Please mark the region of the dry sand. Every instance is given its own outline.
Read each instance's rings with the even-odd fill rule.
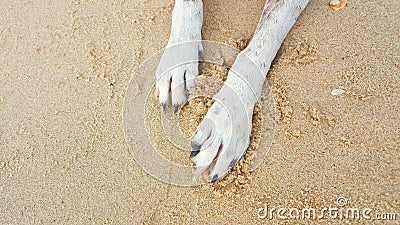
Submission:
[[[251,173],[238,171],[212,188],[207,185],[193,188],[183,188],[162,183],[145,173],[134,161],[125,142],[122,126],[122,106],[126,88],[139,65],[147,58],[165,46],[169,33],[173,0],[126,0],[10,1],[0,0],[0,224],[247,224],[268,223],[257,218],[257,210],[267,204],[271,207],[299,208],[308,207],[320,208],[334,206],[338,197],[346,197],[351,207],[371,208],[376,212],[397,212],[397,221],[372,221],[377,224],[399,224],[400,162],[399,152],[400,34],[400,0],[372,1],[349,0],[348,5],[338,11],[332,10],[326,1],[312,0],[283,44],[268,78],[276,102],[277,120],[276,134],[267,158],[257,170]],[[217,1],[205,0],[203,39],[222,42],[238,47],[244,44],[237,41],[250,39],[258,21],[264,1]],[[273,220],[280,224],[305,224],[316,223],[367,224],[366,220]],[[331,96],[331,91],[337,88],[345,89],[345,95]]]

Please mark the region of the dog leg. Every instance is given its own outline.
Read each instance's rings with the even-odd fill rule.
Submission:
[[[256,102],[261,94],[262,89],[267,73],[274,58],[284,39],[302,11],[306,6],[309,0],[268,0],[265,6],[259,23],[253,38],[246,49],[239,53],[235,62],[230,70],[226,81],[223,87],[214,97],[215,101],[193,136],[191,158],[198,174],[208,170],[209,177],[212,182],[223,177],[231,167],[233,167],[242,156],[249,144],[249,140],[252,122],[252,113]]]
[[[198,73],[198,62],[199,52],[202,51],[201,38],[201,34],[203,11],[202,0],[176,0],[172,15],[172,23],[171,32],[167,47],[162,56],[156,74],[156,94],[165,111],[166,106],[171,102],[174,107],[176,112],[182,104],[187,101],[187,89],[194,87],[194,80]]]

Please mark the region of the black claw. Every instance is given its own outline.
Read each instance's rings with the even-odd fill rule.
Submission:
[[[174,105],[174,114],[177,115],[178,115],[179,107],[179,105]]]
[[[210,183],[213,188],[215,184],[215,183],[218,179],[218,175],[216,174],[215,174],[212,179]]]
[[[162,103],[162,110],[164,114],[166,109],[167,104],[166,103]]]
[[[190,158],[192,158],[196,156],[200,151],[201,150],[192,150],[191,155],[190,153]]]
[[[238,160],[233,160],[230,164],[231,169],[233,170],[233,167],[236,165],[237,161]]]
[[[192,152],[191,150],[190,158],[192,158],[196,156],[200,151],[201,147],[202,146],[194,143],[192,143]]]
[[[200,145],[193,143],[191,144],[192,148],[192,151],[199,151],[201,149],[201,145]]]
[[[236,159],[231,162],[229,168],[230,166],[230,172],[233,172],[234,170],[234,168],[238,160]]]

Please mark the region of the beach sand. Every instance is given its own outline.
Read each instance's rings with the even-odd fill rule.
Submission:
[[[264,162],[251,173],[241,167],[215,186],[181,187],[163,183],[149,175],[136,163],[130,152],[124,136],[122,112],[124,97],[129,83],[142,62],[166,46],[169,35],[173,0],[126,0],[10,1],[0,0],[0,224],[265,224],[270,221],[276,224],[399,224],[400,210],[399,102],[400,96],[400,17],[398,0],[372,1],[348,0],[348,4],[340,10],[330,9],[328,1],[311,0],[284,42],[268,76],[276,107],[276,130],[272,145]],[[228,44],[234,47],[242,47],[251,38],[260,17],[264,1],[223,0],[219,1],[204,0],[204,15],[203,38]],[[326,219],[279,219],[275,210],[272,218],[259,219],[257,213],[265,204],[270,208],[311,208],[337,207],[372,208],[372,219],[379,213],[397,213],[397,221],[372,220]],[[195,127],[196,118],[189,119],[190,107],[180,115],[187,126],[182,129],[187,131]],[[348,203],[342,207],[338,207],[337,198],[345,198]],[[344,89],[344,94],[334,96],[330,93],[335,89]],[[205,113],[195,107],[198,117]]]

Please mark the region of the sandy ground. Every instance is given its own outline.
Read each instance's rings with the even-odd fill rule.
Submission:
[[[285,41],[268,79],[276,101],[277,121],[276,135],[266,160],[255,172],[236,175],[228,182],[232,185],[217,184],[214,189],[206,185],[194,188],[185,188],[162,183],[148,175],[136,164],[125,141],[122,126],[122,106],[126,88],[139,65],[147,58],[165,46],[169,35],[172,0],[124,0],[12,1],[0,0],[0,224],[255,224],[271,222],[257,218],[257,210],[266,204],[270,207],[296,208],[337,206],[336,201],[341,196],[348,200],[347,206],[373,209],[372,218],[377,212],[397,213],[397,221],[372,221],[377,224],[398,224],[400,215],[399,190],[400,160],[399,156],[400,32],[399,0],[372,1],[349,0],[349,4],[340,11],[331,10],[326,1],[312,0]],[[263,1],[222,0],[218,1],[204,0],[205,11],[203,35],[205,39],[236,45],[237,41],[251,38],[263,6]],[[367,224],[368,220],[275,220],[276,224],[292,224],[329,223],[336,224]],[[334,88],[344,88],[345,94],[338,96],[330,95]]]

